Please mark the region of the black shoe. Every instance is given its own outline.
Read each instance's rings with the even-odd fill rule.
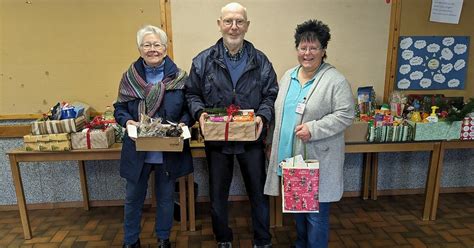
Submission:
[[[170,239],[158,239],[158,248],[171,248],[171,244],[169,240]]]
[[[230,242],[218,242],[217,245],[218,248],[232,248],[232,243]]]
[[[140,245],[140,239],[138,239],[135,243],[130,245],[125,245],[125,244],[121,247],[126,248],[138,248],[142,247]]]
[[[270,243],[271,244],[261,245],[253,245],[253,248],[272,248],[272,244]]]

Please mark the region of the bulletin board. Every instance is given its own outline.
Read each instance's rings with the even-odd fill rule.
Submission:
[[[394,69],[390,71],[390,77],[386,80],[387,83],[385,87],[388,90],[385,95],[388,99],[390,92],[397,89],[397,75],[399,67],[397,58],[399,37],[429,36],[452,37],[468,37],[472,40],[474,36],[474,28],[471,27],[474,22],[474,15],[470,14],[474,12],[474,1],[463,1],[460,19],[458,24],[451,24],[435,22],[429,22],[432,0],[392,0],[393,4],[398,3],[400,6],[399,15],[395,20],[395,30],[398,34],[392,50],[396,51],[395,58],[391,63]],[[403,91],[406,94],[442,94],[449,97],[464,97],[465,100],[474,97],[474,64],[473,41],[468,43],[467,52],[465,81],[463,83],[462,89],[407,89]]]
[[[418,90],[422,89],[427,90],[445,90],[450,89],[459,90],[463,90],[465,85],[466,80],[468,56],[469,36],[401,36],[399,39],[399,44],[397,64],[398,68],[397,73],[396,88],[400,90]]]

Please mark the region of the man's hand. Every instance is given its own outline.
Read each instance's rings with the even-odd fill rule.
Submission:
[[[259,138],[262,132],[264,123],[263,122],[262,118],[259,116],[257,116],[255,120],[256,120],[257,126],[257,139]]]
[[[201,113],[199,120],[200,130],[201,128],[201,134],[203,134],[204,126],[206,124],[204,124],[207,118],[208,118],[208,114],[206,112],[202,112],[204,113]]]
[[[301,124],[301,125],[296,126],[295,131],[296,136],[301,139],[305,143],[309,141],[311,137],[311,134],[308,128],[305,124]]]
[[[138,127],[139,125],[139,123],[133,120],[129,120],[126,122],[126,126],[133,125]],[[128,137],[134,141],[136,141],[136,138],[130,137]]]

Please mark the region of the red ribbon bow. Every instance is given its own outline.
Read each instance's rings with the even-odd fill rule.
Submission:
[[[91,142],[90,133],[92,129],[101,129],[103,132],[107,128],[109,124],[114,123],[116,122],[114,121],[106,120],[101,116],[95,116],[92,121],[91,121],[88,123],[86,123],[86,128],[88,128],[86,135],[86,139],[87,149],[91,149]]]
[[[229,124],[232,120],[233,115],[237,113],[240,109],[240,107],[233,104],[230,105],[230,106],[226,108],[227,116],[226,124],[225,129],[225,141],[228,141],[228,138]]]
[[[228,116],[232,116],[237,113],[240,109],[240,107],[233,104],[230,105],[230,106],[226,108],[226,111]]]

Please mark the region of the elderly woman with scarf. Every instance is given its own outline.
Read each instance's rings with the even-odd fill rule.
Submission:
[[[137,31],[137,43],[140,56],[123,75],[119,87],[118,99],[114,105],[115,109],[114,115],[117,122],[124,127],[128,125],[138,125],[141,114],[156,118],[160,117],[164,121],[193,125],[193,121],[188,113],[184,95],[184,82],[187,76],[185,71],[179,69],[173,61],[166,56],[167,42],[167,36],[165,32],[157,27],[148,25]],[[186,141],[182,152],[144,152],[136,151],[135,140],[125,135],[123,142],[120,165],[120,176],[126,179],[126,197],[124,211],[124,238],[123,247],[141,247],[139,238],[142,209],[146,195],[149,175],[153,170],[155,174],[155,188],[157,204],[156,210],[155,229],[159,247],[170,247],[169,235],[173,222],[173,198],[176,178],[186,175],[193,171],[192,159],[189,145]]]

